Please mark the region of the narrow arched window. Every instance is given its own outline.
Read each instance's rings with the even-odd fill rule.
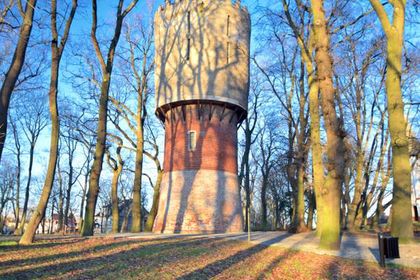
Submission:
[[[195,151],[196,147],[196,131],[188,131],[187,134],[187,139],[188,151]]]

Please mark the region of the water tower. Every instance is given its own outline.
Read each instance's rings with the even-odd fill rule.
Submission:
[[[236,232],[242,231],[243,221],[237,172],[237,127],[246,118],[249,82],[250,17],[246,9],[240,5],[240,1],[220,0],[203,1],[191,0],[179,0],[174,3],[167,2],[155,13],[155,73],[156,113],[165,126],[164,176],[162,180],[158,213],[155,220],[153,231],[168,233],[203,233]]]

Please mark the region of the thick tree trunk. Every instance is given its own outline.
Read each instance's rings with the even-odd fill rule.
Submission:
[[[317,76],[321,95],[322,107],[327,137],[327,169],[328,173],[324,184],[321,189],[321,196],[324,203],[323,207],[322,228],[320,246],[326,249],[340,249],[340,216],[342,185],[344,169],[344,148],[343,139],[344,135],[336,114],[335,105],[335,90],[333,85],[332,76],[333,72],[332,65],[332,60],[330,54],[330,35],[327,28],[327,23],[322,0],[311,0],[311,7],[313,16],[315,52],[315,59],[317,67]]]
[[[19,38],[12,60],[10,67],[7,72],[4,79],[0,92],[0,159],[1,159],[7,132],[7,122],[9,105],[11,96],[20,73],[25,60],[26,51],[32,30],[34,13],[37,0],[28,0],[25,9],[24,17],[19,32]]]
[[[99,191],[99,183],[105,150],[107,123],[108,97],[111,73],[106,73],[103,78],[103,79],[99,104],[99,116],[97,130],[97,142],[96,142],[94,159],[89,180],[89,187],[87,195],[85,212],[82,230],[81,231],[81,236],[92,236],[94,228],[94,219],[97,199]]]
[[[391,138],[392,155],[393,177],[393,192],[391,234],[396,237],[399,237],[402,242],[408,241],[413,238],[412,211],[411,210],[411,168],[409,158],[408,139],[406,133],[406,123],[404,113],[404,104],[402,100],[401,85],[401,62],[403,43],[403,30],[393,31],[392,32],[393,36],[388,37],[387,48],[387,71],[386,78],[387,100],[389,116],[389,127]],[[400,17],[404,17],[404,7],[400,7],[397,13]]]
[[[294,202],[295,207],[294,211],[293,224],[291,230],[292,232],[297,233],[306,231],[307,228],[305,223],[304,216],[305,212],[304,187],[304,176],[305,174],[304,165],[299,163],[297,175],[297,180],[296,184],[297,190],[295,197],[295,204]]]
[[[384,30],[387,40],[387,61],[386,84],[388,114],[389,112],[388,124],[391,137],[393,176],[393,190],[392,211],[391,234],[396,237],[400,238],[401,242],[405,242],[413,238],[414,234],[413,231],[411,203],[411,168],[409,160],[408,138],[406,132],[406,123],[404,113],[404,103],[402,98],[401,85],[402,63],[401,64],[404,42],[405,0],[391,2],[394,8],[391,25],[391,23],[382,4],[377,0],[369,0],[376,12]]]

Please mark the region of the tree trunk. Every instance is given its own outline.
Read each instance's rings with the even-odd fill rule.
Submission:
[[[83,225],[81,233],[82,236],[92,236],[94,228],[94,220],[96,204],[99,191],[99,182],[102,169],[103,160],[105,151],[105,147],[107,124],[108,97],[110,82],[110,73],[106,73],[103,78],[103,79],[99,104],[99,115],[97,131],[97,140],[95,148],[95,154],[89,180],[89,187],[87,195],[86,205]]]
[[[152,207],[149,214],[146,224],[146,231],[152,231],[154,222],[156,216],[158,211],[159,201],[160,191],[160,187],[163,175],[163,170],[158,170],[158,172],[156,182],[154,187],[153,200]]]
[[[86,172],[84,176],[84,186],[81,201],[80,211],[79,218],[80,216],[79,226],[79,230],[80,232],[83,224],[83,214],[84,206],[86,198],[86,194],[88,187],[89,176],[90,172],[89,165],[89,160],[86,164]]]
[[[262,185],[261,190],[261,229],[265,231],[266,230],[268,229],[267,216],[267,201],[266,197],[267,183],[267,176],[263,175]]]
[[[1,159],[7,132],[7,122],[9,105],[11,96],[20,73],[25,60],[26,51],[32,30],[34,13],[37,0],[28,0],[25,9],[24,17],[19,32],[19,39],[13,56],[11,65],[6,74],[0,91],[0,96],[1,100],[0,105],[0,159]]]
[[[143,127],[142,120],[138,118],[137,123],[138,123],[137,128],[137,135],[135,167],[135,173],[133,189],[133,196],[132,215],[132,219],[131,232],[140,232],[141,230],[142,219],[141,212],[142,205],[141,204],[141,189],[143,169],[143,150],[144,146],[143,135]]]
[[[303,164],[299,164],[298,169],[297,176],[297,180],[296,184],[297,190],[295,197],[295,204],[294,202],[295,207],[294,212],[293,223],[291,231],[295,233],[306,231],[306,226],[304,220],[305,209],[304,190],[304,173],[305,173]]]
[[[386,80],[387,104],[389,116],[388,121],[388,125],[391,137],[393,178],[393,190],[392,211],[391,234],[400,239],[402,243],[408,241],[414,237],[413,231],[411,203],[411,168],[409,160],[408,138],[406,132],[406,123],[404,113],[404,104],[401,91],[402,57],[402,52],[404,44],[404,28],[406,0],[396,1],[392,2],[393,8],[392,25],[382,4],[377,0],[370,0],[371,3],[381,23],[387,38],[387,65]]]
[[[119,225],[119,217],[118,196],[118,182],[121,171],[121,168],[116,168],[118,169],[113,171],[113,176],[111,186],[111,190],[112,210],[112,233],[118,233]]]
[[[364,161],[364,152],[362,151],[362,147],[358,145],[358,150],[356,160],[356,169],[355,186],[353,198],[349,206],[347,221],[347,227],[350,231],[354,231],[356,229],[356,225],[355,220],[360,210],[361,201],[362,195],[363,177]]]
[[[120,215],[119,211],[118,188],[119,179],[122,172],[124,163],[122,159],[120,154],[123,144],[122,139],[117,139],[119,140],[117,149],[116,150],[118,161],[114,159],[110,156],[109,150],[107,150],[107,159],[109,165],[113,171],[113,176],[111,186],[111,193],[112,215],[112,233],[118,233],[119,227],[119,215]],[[106,220],[106,226],[108,223],[108,214]]]
[[[64,224],[67,228],[68,224],[68,219],[70,210],[71,192],[73,184],[73,174],[74,172],[72,160],[73,160],[73,154],[70,150],[68,157],[69,155],[69,160],[68,158],[69,164],[69,172],[67,185],[66,194],[66,199],[64,211]]]
[[[327,138],[327,177],[321,189],[321,198],[323,205],[322,230],[320,244],[321,248],[330,249],[340,249],[340,215],[342,186],[344,167],[344,148],[343,139],[344,135],[336,114],[335,105],[335,90],[333,85],[332,76],[333,71],[332,66],[332,60],[330,54],[330,35],[327,28],[327,23],[322,0],[311,0],[311,7],[313,18],[313,24],[315,51],[315,59],[317,67],[317,77],[321,94],[322,108],[323,112]]]
[[[315,198],[314,193],[311,189],[311,191],[308,191],[309,204],[308,215],[307,223],[306,225],[307,229],[312,230],[313,228],[313,221],[315,206]]]

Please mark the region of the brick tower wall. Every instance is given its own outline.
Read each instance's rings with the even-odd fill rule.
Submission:
[[[174,108],[166,113],[165,120],[165,151],[164,168],[165,172],[162,182],[159,209],[154,226],[154,232],[177,233],[203,233],[236,232],[242,231],[242,216],[237,177],[237,116],[236,112],[218,105],[207,104],[195,105],[191,104]],[[190,151],[188,135],[193,130],[196,134],[195,149]]]

